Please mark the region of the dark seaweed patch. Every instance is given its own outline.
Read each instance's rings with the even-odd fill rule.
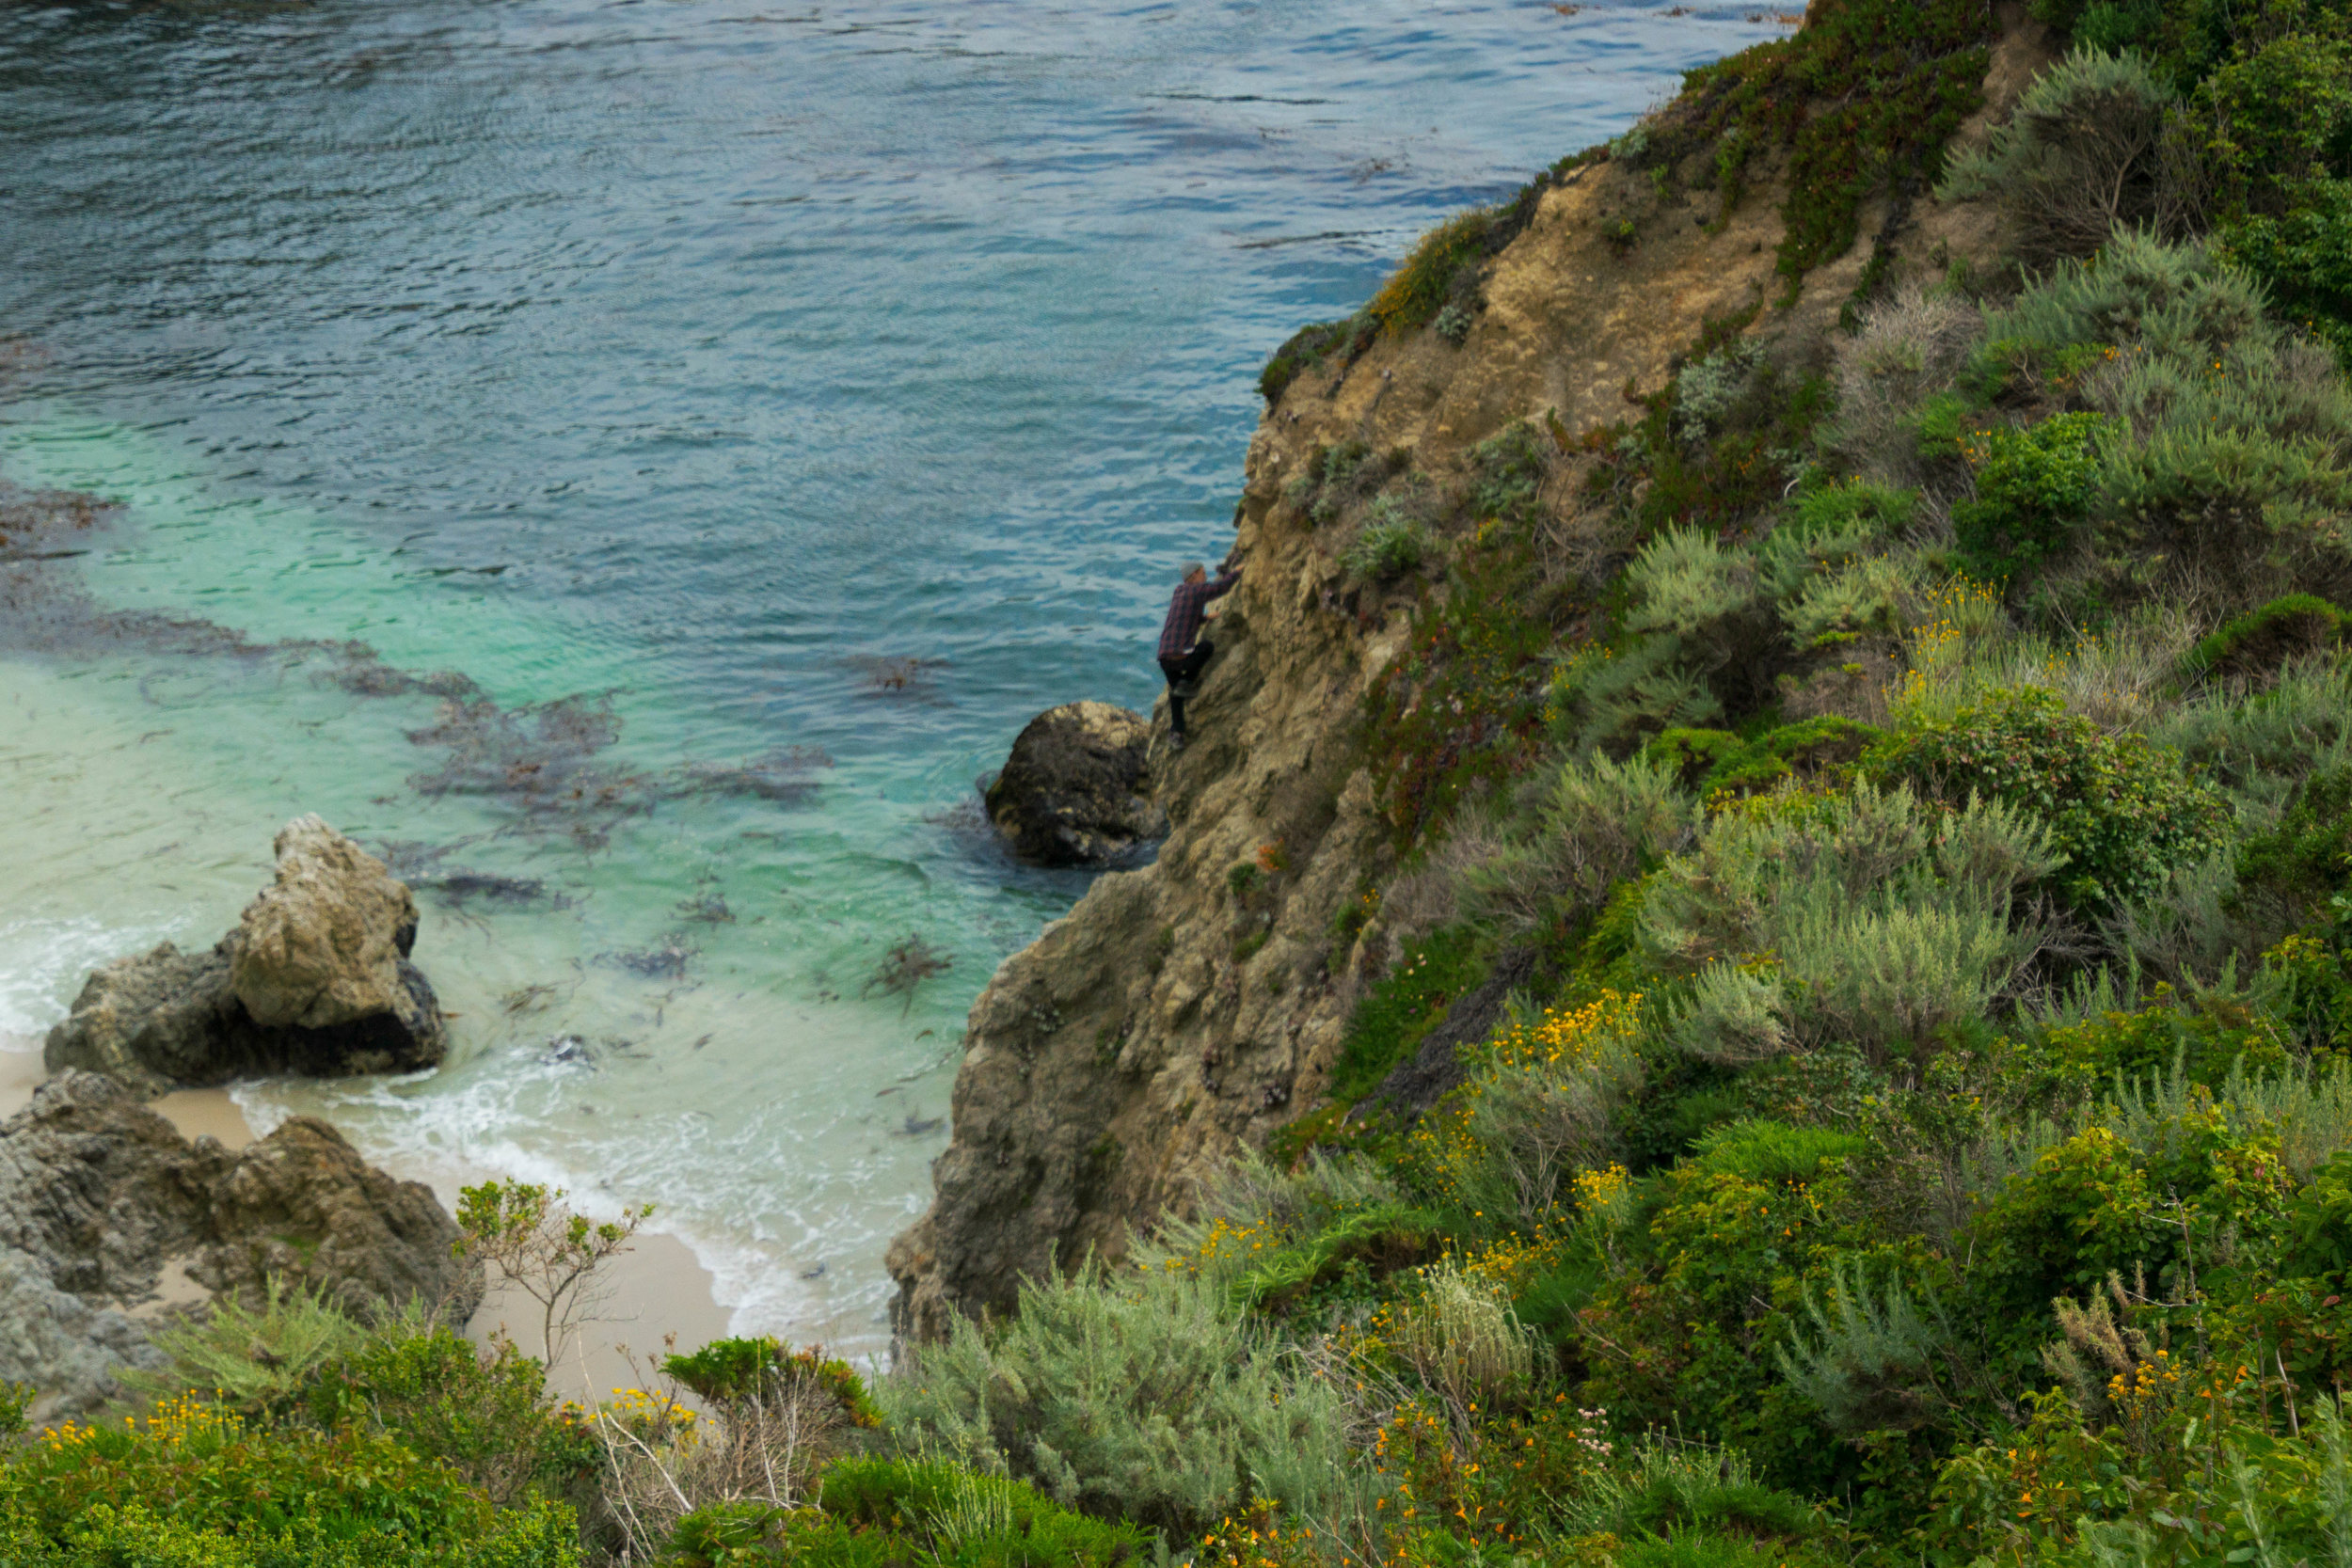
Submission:
[[[681,902],[676,908],[679,914],[688,921],[707,924],[732,924],[737,918],[722,895],[714,892],[698,895]]]
[[[694,950],[673,938],[658,945],[643,949],[608,951],[598,955],[599,961],[648,979],[683,979],[695,954]]]
[[[816,795],[817,785],[809,774],[834,766],[833,759],[818,747],[794,745],[732,763],[688,763],[668,777],[663,793],[670,798],[695,796],[746,797],[788,805],[804,804]]]

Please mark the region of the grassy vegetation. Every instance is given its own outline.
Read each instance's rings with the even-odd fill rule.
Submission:
[[[1233,1568],[1770,1568],[2352,1563],[2352,1465],[2341,1402],[2352,1363],[2352,676],[2340,606],[2352,601],[2352,398],[2340,361],[2342,183],[2352,177],[2352,34],[2340,9],[2298,0],[2039,0],[2077,45],[1993,142],[1942,170],[1943,142],[1975,96],[1992,24],[1982,6],[1846,0],[1792,38],[1693,74],[1685,99],[1598,157],[1677,169],[1701,153],[1728,202],[1766,155],[1795,177],[1781,267],[1793,279],[1852,245],[1864,202],[1935,180],[2008,207],[2014,263],[1866,302],[1832,341],[1790,341],[1762,314],[1710,325],[1665,388],[1605,430],[1515,423],[1442,479],[1358,441],[1314,453],[1285,502],[1380,607],[1413,600],[1410,639],[1369,691],[1363,723],[1400,872],[1354,891],[1330,933],[1361,998],[1339,1044],[1330,1101],[1228,1169],[1115,1267],[1083,1259],[877,1376],[772,1340],[722,1340],[598,1407],[562,1405],[511,1348],[485,1355],[416,1313],[364,1327],[305,1297],[254,1302],[169,1334],[146,1418],[20,1439],[0,1460],[0,1546],[25,1563],[810,1563],[1100,1568],[1141,1559]],[[1474,319],[1479,267],[1524,222],[1534,196],[1440,230],[1363,315],[1302,333],[1269,368],[1267,391],[1387,332]],[[530,1191],[469,1195],[475,1249],[522,1269],[620,1245]],[[1477,991],[1456,1085],[1421,1114],[1346,1115]],[[1287,855],[1278,843],[1227,869],[1240,958]]]

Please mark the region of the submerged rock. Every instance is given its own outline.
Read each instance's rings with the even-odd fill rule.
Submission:
[[[1097,864],[1118,861],[1168,832],[1168,817],[1151,800],[1148,761],[1151,723],[1139,714],[1101,702],[1076,702],[1051,709],[1032,720],[1016,739],[1003,770],[986,791],[985,803],[991,820],[1020,857],[1049,866]]]
[[[277,879],[245,911],[239,926],[209,952],[183,953],[170,942],[105,966],[89,976],[69,1017],[49,1032],[44,1059],[50,1071],[76,1069],[106,1073],[144,1095],[220,1084],[241,1076],[279,1073],[329,1076],[411,1070],[437,1064],[446,1050],[446,1029],[431,985],[407,958],[417,935],[417,912],[408,890],[377,861],[313,815],[292,821],[277,837]]]
[[[269,1275],[323,1293],[364,1319],[418,1297],[464,1320],[482,1294],[478,1274],[452,1255],[458,1228],[423,1184],[400,1181],[366,1164],[329,1125],[296,1117],[245,1150],[232,1152],[209,1136],[191,1144],[121,1085],[99,1075],[71,1070],[40,1086],[27,1108],[0,1125],[0,1383],[24,1380],[39,1388],[38,1419],[85,1414],[119,1395],[115,1371],[161,1362],[147,1338],[173,1305],[221,1295],[258,1298]]]

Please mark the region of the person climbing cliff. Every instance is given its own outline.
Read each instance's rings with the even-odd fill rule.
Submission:
[[[1198,562],[1186,563],[1172,595],[1158,646],[1158,662],[1168,683],[1171,749],[1181,751],[1186,743],[1184,703],[1197,688],[1197,681],[1215,651],[1210,640],[1200,635],[1209,602],[1232,591],[1239,582],[1242,571],[1233,563],[1237,550],[1227,556],[1216,579],[1208,579],[1205,566]]]

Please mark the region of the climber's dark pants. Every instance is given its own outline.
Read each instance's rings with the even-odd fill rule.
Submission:
[[[1157,660],[1168,683],[1171,734],[1180,736],[1185,735],[1184,701],[1192,683],[1205,668],[1213,652],[1213,643],[1202,637],[1189,653],[1176,658],[1163,657]]]

